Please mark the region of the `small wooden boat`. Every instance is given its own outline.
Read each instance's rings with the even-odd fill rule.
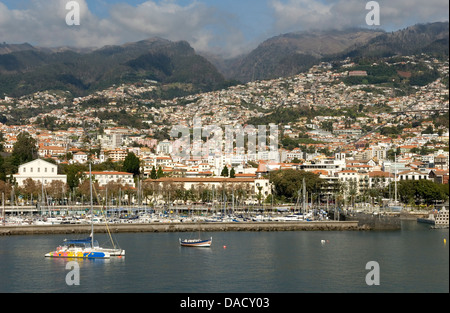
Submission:
[[[210,247],[212,243],[212,236],[211,238],[206,240],[198,239],[189,239],[181,240],[181,237],[179,240],[181,246],[190,247]]]

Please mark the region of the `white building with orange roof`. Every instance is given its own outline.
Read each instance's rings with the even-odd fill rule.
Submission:
[[[382,170],[378,171],[373,171],[369,173],[368,172],[369,182],[369,188],[382,188],[387,187],[390,183],[394,182],[394,178],[395,178],[394,174],[388,172],[380,171]]]
[[[63,156],[67,153],[66,148],[58,146],[50,146],[40,145],[38,151],[38,155],[41,157],[45,158],[47,157],[52,158],[56,158],[60,156]]]
[[[435,167],[442,169],[448,169],[449,167],[449,156],[448,151],[446,154],[442,153],[436,155],[434,159]]]
[[[114,162],[120,161],[124,161],[128,153],[126,149],[115,148],[117,149],[106,150],[104,151],[107,158],[109,158]]]
[[[123,172],[111,171],[91,171],[93,179],[97,181],[98,182],[100,186],[104,186],[108,184],[110,182],[115,182],[130,186],[131,187],[135,187],[135,185],[132,173]],[[85,172],[85,176],[89,177],[89,172]]]
[[[83,151],[79,151],[73,154],[73,163],[82,163],[80,164],[86,163],[88,159],[88,155],[84,152]]]
[[[221,177],[164,177],[155,180],[149,179],[147,181],[158,185],[163,188],[168,185],[171,184],[181,185],[185,190],[189,190],[192,188],[196,188],[201,185],[205,188],[219,190],[224,187],[236,190],[238,187],[248,188],[249,192],[248,197],[250,199],[256,200],[257,196],[261,193],[261,202],[272,192],[272,186],[269,180],[270,179],[250,177],[229,178]]]
[[[397,181],[410,180],[431,180],[431,179],[427,173],[416,170],[405,170],[407,171],[403,171],[397,174]]]
[[[357,183],[359,179],[359,176],[357,171],[353,170],[343,170],[338,172],[337,173],[336,171],[335,176],[338,177],[341,182],[346,183],[346,182],[349,183],[353,182]]]

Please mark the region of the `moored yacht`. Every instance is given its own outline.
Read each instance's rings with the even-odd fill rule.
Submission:
[[[90,238],[79,240],[64,240],[63,244],[56,248],[56,250],[45,254],[45,257],[60,258],[110,258],[110,253],[98,248],[98,243]]]

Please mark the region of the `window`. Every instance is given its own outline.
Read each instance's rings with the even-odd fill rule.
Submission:
[[[45,168],[44,170],[45,174],[47,172],[47,168]]]
[[[23,171],[25,174],[26,170],[26,167],[23,167]]]
[[[30,170],[31,174],[33,172],[33,168],[31,166]]]
[[[54,172],[54,168],[52,168],[52,174]]]

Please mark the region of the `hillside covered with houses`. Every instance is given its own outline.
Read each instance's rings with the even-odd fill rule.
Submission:
[[[426,189],[446,184],[446,188],[437,187],[440,198],[448,197],[449,154],[448,61],[423,54],[401,57],[391,57],[375,61],[346,59],[338,62],[323,62],[304,73],[289,77],[237,85],[222,90],[166,99],[160,96],[162,91],[175,87],[154,81],[116,86],[87,96],[74,98],[69,92],[45,91],[15,99],[6,97],[0,101],[1,156],[0,161],[0,191],[9,196],[13,188],[18,196],[14,201],[37,200],[40,192],[32,188],[28,178],[49,187],[57,179],[63,186],[52,186],[59,198],[81,196],[89,162],[93,165],[98,190],[104,190],[108,183],[110,192],[124,191],[136,195],[142,191],[148,201],[210,201],[214,190],[215,196],[228,194],[247,202],[260,203],[266,201],[295,202],[293,196],[280,188],[282,181],[274,181],[280,171],[314,174],[322,183],[313,187],[313,180],[308,180],[308,190],[320,201],[337,201],[336,194],[343,203],[369,202],[381,204],[382,199],[393,198],[392,183],[425,181],[436,184]],[[269,136],[266,145],[249,154],[248,139],[243,150],[224,151],[225,139],[219,141],[216,149],[203,149],[201,156],[180,158],[177,152],[178,135],[170,134],[175,125],[193,131],[196,118],[204,128],[210,124],[221,129],[253,126],[255,130],[262,125],[267,132],[271,126],[277,129],[276,138]],[[429,196],[406,195],[399,186],[399,200],[407,204],[431,204]],[[52,169],[59,175],[44,182],[42,174]],[[199,142],[205,146],[211,138],[204,134]],[[37,158],[43,162],[30,167]],[[134,195],[129,201],[137,201]]]

